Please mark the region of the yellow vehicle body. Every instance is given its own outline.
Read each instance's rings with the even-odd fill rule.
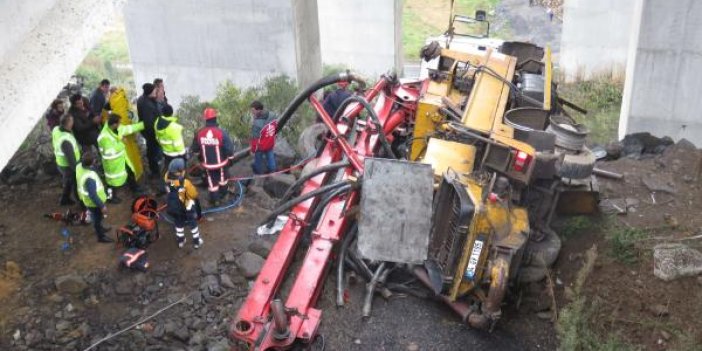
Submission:
[[[515,139],[515,128],[505,123],[504,117],[509,103],[511,88],[510,83],[515,77],[517,58],[491,49],[462,52],[441,48],[440,58],[445,62],[452,63],[436,70],[425,85],[418,103],[409,158],[432,165],[438,182],[443,177],[452,178],[462,185],[473,206],[472,217],[465,231],[459,258],[451,268],[452,276],[443,278],[451,284],[443,292],[452,302],[469,294],[482,302],[482,321],[474,324],[482,326],[484,321],[499,319],[500,304],[505,294],[509,278],[512,257],[527,244],[530,231],[528,209],[510,203],[509,199],[502,199],[486,192],[490,187],[489,180],[472,173],[484,156],[479,154],[475,146],[459,142],[441,139],[442,132],[449,130],[459,124],[492,146],[525,153],[532,159],[536,157],[536,149],[525,142]],[[543,108],[550,108],[551,67],[550,60],[550,51],[546,50],[544,69],[545,82]],[[508,166],[501,174],[510,179],[525,183],[529,181],[532,169],[519,172],[512,171],[513,158],[505,161]],[[472,86],[468,93],[455,87],[455,79],[462,75],[472,78]],[[448,120],[446,109],[452,110],[456,118]]]

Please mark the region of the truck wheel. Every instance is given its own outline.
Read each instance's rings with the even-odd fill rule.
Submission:
[[[309,126],[303,130],[299,137],[298,142],[298,149],[303,158],[306,158],[315,154],[323,142],[323,136],[328,130],[324,123],[317,123]]]
[[[564,115],[550,116],[550,123],[546,130],[546,132],[554,134],[556,137],[555,145],[559,147],[572,151],[578,151],[582,149],[585,143],[589,130],[584,125],[577,123],[571,118]]]
[[[558,175],[563,178],[576,179],[582,179],[590,177],[594,168],[596,159],[593,153],[587,148],[583,147],[581,152],[577,154],[565,154],[564,158],[558,170]]]
[[[523,263],[527,266],[536,267],[549,267],[557,260],[562,244],[560,237],[552,230],[546,228],[543,232],[545,237],[541,241],[537,242],[530,240],[527,244],[524,255]]]

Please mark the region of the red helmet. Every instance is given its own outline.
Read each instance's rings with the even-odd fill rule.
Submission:
[[[205,109],[203,112],[203,116],[204,120],[209,120],[217,117],[217,110],[216,110],[213,108],[205,108]]]

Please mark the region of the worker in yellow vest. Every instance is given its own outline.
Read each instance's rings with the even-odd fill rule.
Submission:
[[[94,228],[97,236],[98,242],[105,243],[109,243],[115,241],[108,236],[110,228],[102,225],[103,218],[107,213],[107,209],[105,204],[107,197],[104,185],[98,174],[94,169],[95,160],[95,156],[92,151],[85,151],[81,158],[81,163],[76,166],[76,179],[78,190],[78,194],[81,201],[91,214]]]
[[[128,125],[120,125],[120,116],[114,114],[110,114],[107,122],[104,126],[98,138],[98,144],[102,159],[103,168],[108,189],[108,202],[113,203],[118,203],[121,201],[116,195],[116,189],[127,183],[131,191],[138,195],[143,192],[137,181],[134,172],[134,167],[130,159],[126,155],[124,137],[138,132],[144,129],[144,122]]]
[[[60,202],[61,206],[72,205],[76,203],[71,198],[71,193],[78,201],[75,172],[77,162],[80,161],[80,150],[77,142],[72,132],[73,124],[73,117],[69,114],[65,114],[60,117],[59,125],[52,129],[52,144],[54,151],[56,163],[59,171],[62,176],[63,190]]]
[[[181,158],[185,160],[186,151],[182,133],[183,127],[180,123],[179,125],[177,116],[173,116],[173,108],[169,105],[165,104],[163,108],[163,115],[158,117],[154,124],[154,129],[156,138],[163,152],[165,161],[164,164],[166,168],[171,164],[171,161],[177,158]]]

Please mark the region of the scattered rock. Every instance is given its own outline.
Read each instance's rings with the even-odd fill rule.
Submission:
[[[225,263],[230,263],[228,264],[235,263],[236,259],[236,256],[235,256],[233,251],[225,251],[223,254],[223,259]]]
[[[667,341],[671,339],[672,337],[672,335],[668,332],[664,330],[660,330],[662,331],[660,332],[663,339]]]
[[[236,286],[232,281],[229,275],[225,273],[221,274],[220,275],[220,281],[222,286],[229,289],[234,289],[237,287]]]
[[[539,319],[546,320],[551,320],[553,317],[553,315],[551,311],[544,311],[542,312],[535,313]]]
[[[58,331],[62,331],[67,330],[71,327],[71,323],[70,321],[62,320],[58,322],[57,322],[55,326],[55,329]]]
[[[406,350],[409,351],[419,351],[419,345],[415,342],[410,342],[407,346]]]
[[[247,190],[247,196],[254,200],[258,205],[265,209],[272,210],[275,206],[277,201],[270,196],[262,187],[255,185],[250,185]]]
[[[664,317],[669,315],[669,311],[667,307],[665,305],[659,304],[655,304],[650,306],[649,305],[649,309],[652,314],[656,317]]]
[[[275,174],[269,177],[267,177],[263,187],[266,192],[273,197],[280,198],[284,195],[288,188],[294,184],[296,180],[294,176],[290,174],[280,173],[282,174]]]
[[[618,142],[610,142],[612,143],[608,143],[605,147],[605,150],[607,154],[607,158],[613,160],[619,159],[622,155],[623,146],[622,143]]]
[[[134,284],[133,280],[129,279],[122,279],[117,281],[114,287],[114,290],[116,294],[121,295],[129,295],[134,293]]]
[[[17,341],[21,338],[21,332],[18,328],[13,334],[13,338],[16,342]]]
[[[181,327],[175,330],[171,335],[172,336],[176,339],[182,342],[186,343],[188,342],[190,338],[190,334],[189,330],[185,326],[181,326]]]
[[[216,274],[218,271],[218,265],[216,260],[207,260],[201,264],[201,268],[204,275],[209,275]]]
[[[250,252],[244,252],[237,260],[237,265],[240,272],[243,276],[250,279],[256,277],[260,271],[264,263],[264,259],[254,253]]]
[[[695,145],[695,144],[684,138],[681,138],[675,145],[676,149],[685,150],[689,150],[693,151],[698,149]]]
[[[87,284],[83,278],[74,274],[70,274],[59,277],[55,279],[55,285],[58,291],[63,293],[74,294],[79,294],[83,292],[87,288]]]
[[[211,296],[219,296],[222,294],[221,287],[217,279],[213,274],[205,276],[201,285],[201,290],[203,294]]]
[[[190,337],[189,341],[189,345],[202,345],[205,340],[205,339],[204,335],[200,332],[196,332],[195,334]]]
[[[671,194],[675,194],[676,192],[675,188],[669,184],[673,182],[665,178],[652,175],[649,175],[642,177],[642,181],[645,186],[652,192],[666,192]]]
[[[265,240],[256,240],[252,242],[251,242],[249,246],[248,247],[249,251],[250,251],[264,258],[266,258],[270,252],[272,248],[273,244],[272,242]]]
[[[669,281],[681,277],[695,275],[702,273],[702,253],[683,244],[659,244],[654,247],[654,275],[662,280]]]
[[[229,351],[230,349],[229,343],[226,339],[222,338],[214,341],[210,341],[207,346],[207,351]]]

